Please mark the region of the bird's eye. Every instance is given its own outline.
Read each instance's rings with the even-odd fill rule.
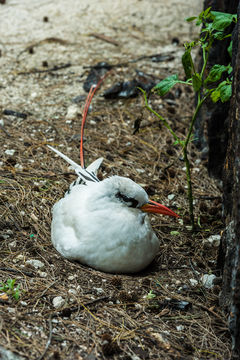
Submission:
[[[135,198],[129,197],[119,192],[115,195],[115,196],[123,202],[126,203],[127,206],[135,208],[138,206],[138,202]]]

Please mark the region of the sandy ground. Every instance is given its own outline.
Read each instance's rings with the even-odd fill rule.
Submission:
[[[0,144],[1,230],[0,237],[1,257],[0,276],[1,282],[13,277],[20,286],[20,300],[0,298],[1,345],[27,359],[74,359],[78,360],[113,359],[135,360],[146,359],[230,359],[230,344],[225,317],[218,305],[219,285],[207,290],[200,281],[202,274],[211,274],[216,267],[217,248],[215,243],[208,240],[211,235],[219,235],[221,228],[221,198],[217,185],[209,177],[200,155],[192,145],[190,154],[193,170],[193,184],[197,217],[202,228],[196,235],[188,232],[185,172],[180,152],[162,125],[144,109],[141,97],[107,101],[102,97],[103,91],[118,81],[129,80],[136,76],[137,69],[157,80],[181,70],[181,57],[184,41],[194,39],[197,28],[183,21],[186,17],[198,14],[202,6],[201,1],[106,1],[42,1],[7,1],[5,5],[0,5],[0,105],[1,135]],[[161,242],[159,254],[150,268],[135,276],[105,274],[65,260],[54,249],[50,240],[51,207],[62,196],[75,176],[66,164],[47,150],[47,142],[59,148],[79,163],[79,138],[81,115],[86,95],[83,86],[91,65],[105,61],[115,65],[125,62],[125,66],[116,66],[93,99],[85,132],[85,148],[87,163],[103,155],[104,161],[100,176],[117,174],[131,177],[148,191],[149,195],[180,212],[186,223],[156,218],[150,219]],[[153,96],[151,100],[153,106],[167,116],[178,135],[184,136],[193,105],[193,94],[180,87],[166,101]],[[171,54],[165,61],[154,62],[148,57],[131,64],[126,62],[150,54]],[[3,112],[8,109],[23,113],[26,117],[10,116]],[[59,295],[64,300],[60,309],[54,307],[54,299]],[[28,260],[40,260],[42,268],[34,267]],[[132,135],[139,116],[141,120],[139,131]]]
[[[154,54],[162,52],[165,44],[165,51],[169,50],[169,45],[176,36],[182,43],[192,37],[197,28],[192,24],[188,24],[183,20],[187,17],[198,13],[202,6],[201,1],[145,1],[63,1],[7,1],[7,4],[0,7],[0,30],[1,34],[0,47],[2,55],[0,59],[1,73],[1,105],[5,107],[12,105],[19,106],[28,101],[31,112],[32,108],[36,111],[41,101],[40,96],[45,101],[46,92],[41,83],[33,81],[31,85],[26,87],[21,77],[15,76],[20,73],[35,68],[41,68],[44,61],[48,63],[49,67],[61,63],[72,63],[71,69],[76,73],[82,74],[84,66],[94,64],[100,61],[108,61],[112,63],[134,58],[138,56]],[[111,45],[90,35],[94,33],[103,34],[116,40],[120,46]],[[65,85],[61,91],[66,97],[79,90],[79,84],[72,82],[69,86]],[[28,51],[21,52],[29,47],[35,45],[34,52],[30,57]],[[55,91],[47,95],[50,101]],[[61,85],[55,90],[60,92]],[[44,16],[48,21],[44,22]]]

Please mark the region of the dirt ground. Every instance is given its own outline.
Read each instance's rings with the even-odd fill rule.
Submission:
[[[136,69],[146,74],[147,78],[156,81],[174,73],[181,73],[181,57],[184,41],[194,39],[197,29],[183,21],[185,17],[197,14],[201,9],[201,1],[161,0],[84,1],[6,0],[6,4],[0,4],[0,121],[1,139],[0,182],[1,196],[0,245],[1,253],[0,280],[5,283],[9,279],[15,279],[20,288],[20,297],[17,301],[11,296],[0,295],[0,345],[26,359],[122,359],[126,360],[153,359],[229,359],[231,353],[230,338],[227,327],[227,319],[218,306],[219,284],[207,289],[201,279],[202,275],[215,273],[219,236],[222,230],[221,211],[221,192],[215,182],[208,177],[205,161],[192,144],[190,155],[192,166],[195,214],[200,226],[197,233],[189,232],[185,171],[180,150],[159,120],[145,109],[142,96],[125,99],[105,99],[102,94],[116,82],[136,79]],[[89,111],[85,133],[85,156],[87,164],[101,156],[105,158],[99,176],[104,177],[116,174],[129,177],[144,187],[151,198],[168,206],[182,215],[180,221],[157,216],[150,220],[160,240],[160,250],[153,264],[143,272],[133,276],[105,274],[62,258],[52,246],[50,237],[51,209],[54,203],[61,198],[75,176],[66,163],[49,151],[45,144],[51,144],[79,163],[79,147],[81,116],[86,96],[83,85],[93,65],[103,61],[115,65],[94,97]],[[184,137],[193,108],[193,94],[178,86],[163,100],[152,94],[150,100],[152,106],[169,120],[179,136]],[[55,308],[53,300],[61,296],[61,308]],[[156,58],[152,54],[165,55]]]

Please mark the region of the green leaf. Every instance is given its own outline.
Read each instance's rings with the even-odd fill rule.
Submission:
[[[196,73],[192,75],[192,79],[194,91],[197,92],[199,91],[202,85],[202,79],[199,73]]]
[[[177,231],[171,231],[170,234],[176,236],[176,235],[180,235],[181,234]]]
[[[230,25],[233,21],[236,22],[236,15],[221,12],[211,11],[211,13],[214,17],[213,23],[212,23],[214,31],[215,30],[222,31]]]
[[[232,73],[233,69],[231,65],[229,63],[227,71],[228,72],[228,76],[229,75]]]
[[[198,18],[195,16],[191,16],[193,17],[189,17],[185,19],[187,22],[191,22],[196,19]]]
[[[216,31],[215,33],[214,31],[212,35],[213,37],[214,38],[221,41],[222,40],[226,38],[231,37],[231,34],[227,34],[223,31]]]
[[[220,96],[221,102],[225,102],[229,100],[231,98],[232,94],[232,85],[230,84],[226,84],[222,86],[220,90]]]
[[[213,102],[218,102],[216,101],[221,100],[221,102],[225,102],[229,100],[231,98],[232,94],[232,85],[230,81],[228,80],[221,82],[218,86],[211,94],[211,98]]]
[[[156,296],[151,289],[147,295],[147,299],[151,300],[152,299],[156,297]]]
[[[208,7],[207,9],[203,11],[204,15],[204,17],[208,17],[207,16],[212,14],[210,12],[211,8],[212,7]]]
[[[171,88],[176,84],[180,82],[178,76],[179,75],[171,75],[163,80],[154,87],[154,90],[156,90],[160,96],[163,96],[168,93]]]
[[[216,64],[210,69],[210,71],[207,77],[204,82],[205,83],[214,82],[219,81],[223,73],[224,72],[228,70],[228,66]]]
[[[183,140],[177,140],[172,144],[175,145],[181,145],[183,147],[185,145],[185,141]]]
[[[183,55],[182,58],[182,64],[184,68],[185,73],[187,80],[191,78],[192,76],[192,72],[194,71],[194,67],[191,54],[191,50],[189,49],[187,49]]]
[[[14,285],[16,281],[16,279],[8,279],[7,282],[8,288],[12,290],[14,289]]]
[[[220,98],[220,90],[217,89],[215,90],[211,93],[211,98],[214,103],[216,103]]]

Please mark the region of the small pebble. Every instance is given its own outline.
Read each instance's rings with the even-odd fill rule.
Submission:
[[[27,264],[28,264],[35,268],[36,269],[41,269],[45,267],[45,264],[39,260],[33,259],[29,259],[31,260],[27,260],[26,263]]]
[[[46,278],[48,274],[46,272],[40,271],[38,273],[40,277],[45,278]]]
[[[179,331],[180,331],[184,330],[184,326],[182,325],[178,325],[177,327],[176,325],[176,330]]]
[[[77,295],[77,291],[74,289],[69,289],[68,291],[69,295]]]
[[[23,306],[27,306],[28,305],[27,302],[23,301],[20,301],[20,304]]]
[[[15,310],[17,309],[8,307],[7,310],[9,313],[14,313],[17,311]]]
[[[17,163],[18,164],[15,164],[14,168],[19,169],[17,170],[21,171],[23,170],[23,166],[22,165]]]
[[[104,293],[104,290],[101,288],[94,287],[93,289],[96,291],[97,295],[100,295]]]
[[[169,200],[173,200],[175,196],[175,194],[169,194],[168,197]]]
[[[220,245],[221,236],[219,235],[213,235],[206,239],[206,242],[208,242],[212,244],[217,247],[218,246]]]
[[[54,308],[56,308],[57,309],[62,307],[65,303],[65,300],[61,297],[63,296],[56,296],[58,297],[54,297],[52,301]]]
[[[11,248],[16,248],[17,244],[16,240],[13,241],[8,244],[8,246]]]
[[[6,151],[5,149],[5,154],[11,156],[13,156],[16,150],[12,149],[7,149]]]
[[[136,171],[141,174],[146,172],[145,171],[144,169],[136,168]]]
[[[24,259],[24,255],[22,254],[20,254],[16,256],[14,260],[18,261],[22,261]]]
[[[202,283],[205,288],[210,289],[214,287],[214,279],[217,277],[213,274],[204,274],[201,278]]]
[[[77,104],[73,104],[69,106],[67,110],[66,119],[67,120],[71,120],[75,119],[79,112],[80,112],[79,108]]]
[[[189,281],[192,286],[196,286],[198,283],[199,282],[195,279],[189,279]]]
[[[31,97],[34,98],[38,97],[37,96],[37,94],[38,93],[35,92],[31,93]]]
[[[69,280],[71,281],[75,279],[76,275],[71,275],[68,277],[68,281]]]

